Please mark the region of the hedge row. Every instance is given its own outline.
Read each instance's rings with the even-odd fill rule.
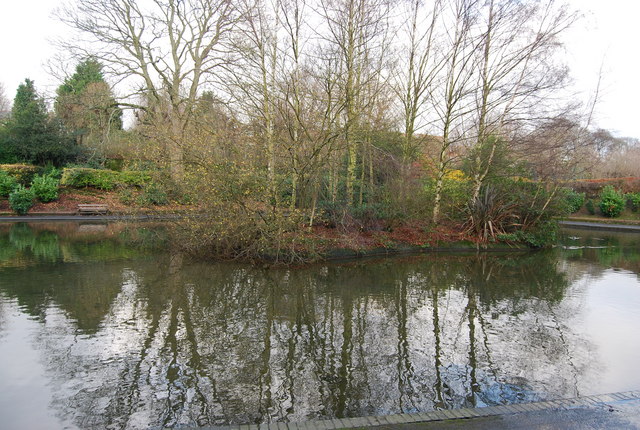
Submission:
[[[587,198],[597,198],[606,186],[611,186],[626,193],[640,192],[640,178],[632,177],[625,178],[608,178],[602,179],[580,180],[566,183],[567,186],[579,193],[585,193]]]
[[[31,183],[36,174],[40,173],[44,169],[38,166],[22,164],[0,164],[0,170],[4,171],[10,176],[16,179],[18,183],[22,185],[27,186]]]
[[[77,188],[82,188],[91,187],[103,190],[111,190],[118,186],[136,186],[141,187],[150,182],[152,178],[148,172],[132,171],[125,171],[121,172],[110,170],[105,170],[86,168],[64,168],[62,174],[61,185]]]

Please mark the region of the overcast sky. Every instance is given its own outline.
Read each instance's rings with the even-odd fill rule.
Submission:
[[[596,92],[601,66],[603,71],[598,102],[595,114],[595,125],[609,129],[619,136],[640,137],[640,111],[637,107],[640,99],[640,33],[637,28],[640,15],[640,0],[569,0],[573,7],[582,11],[583,19],[567,34],[565,39],[567,58],[579,97],[586,101]],[[52,11],[61,4],[63,0],[25,0],[4,2],[0,16],[0,80],[4,85],[7,97],[13,98],[18,85],[27,77],[33,79],[39,91],[52,95],[60,82],[48,74],[45,64],[55,53],[55,48],[48,42],[64,33],[65,27],[52,17]]]

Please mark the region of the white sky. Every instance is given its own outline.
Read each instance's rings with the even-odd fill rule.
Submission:
[[[640,137],[640,111],[637,107],[640,95],[640,33],[637,28],[637,21],[640,16],[640,0],[568,0],[573,7],[582,11],[583,19],[567,34],[565,39],[567,58],[579,97],[587,102],[594,93],[597,87],[600,68],[603,67],[602,82],[594,119],[595,125],[608,129],[620,136]],[[48,42],[64,32],[66,28],[52,17],[52,11],[61,4],[63,0],[24,0],[3,2],[0,18],[0,80],[4,85],[7,98],[12,99],[19,84],[27,77],[34,80],[39,91],[51,96],[60,82],[48,74],[45,64],[55,53],[55,48]]]

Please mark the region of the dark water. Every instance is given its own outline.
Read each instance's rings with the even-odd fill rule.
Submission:
[[[384,414],[512,403],[636,389],[640,388],[640,346],[637,333],[640,326],[640,235],[566,230],[556,250],[516,255],[418,256],[321,265],[298,269],[269,270],[240,264],[190,263],[171,249],[171,242],[151,226],[57,224],[0,224],[0,414],[3,428],[131,429],[288,421]]]

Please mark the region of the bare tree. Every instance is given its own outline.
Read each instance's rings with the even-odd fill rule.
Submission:
[[[345,194],[347,206],[352,206],[354,198],[354,185],[356,181],[358,150],[360,142],[360,131],[362,117],[368,103],[372,103],[372,99],[365,99],[365,88],[382,79],[382,71],[388,47],[388,26],[389,4],[386,0],[320,0],[322,18],[327,26],[327,34],[323,35],[329,51],[337,56],[334,64],[337,68],[334,76],[339,79],[338,85],[341,91],[340,100],[342,115],[342,129],[347,158],[347,164],[345,180]],[[368,96],[377,94],[369,92]]]
[[[472,89],[470,85],[473,74],[471,65],[475,48],[471,32],[476,19],[472,12],[478,0],[455,0],[450,4],[454,25],[449,28],[447,35],[448,43],[445,48],[445,64],[439,85],[439,91],[435,91],[432,97],[434,110],[437,116],[437,123],[441,134],[436,163],[434,198],[432,217],[434,223],[439,222],[445,175],[450,167],[452,159],[450,152],[452,146],[464,140],[464,119],[469,113],[468,97]]]
[[[0,119],[1,119],[8,115],[11,109],[11,103],[9,99],[7,97],[5,91],[4,84],[0,82]]]
[[[439,41],[437,37],[437,29],[443,4],[443,0],[433,0],[429,8],[423,8],[421,0],[412,0],[409,5],[406,35],[408,41],[407,52],[403,52],[396,89],[402,108],[404,123],[404,141],[402,150],[403,162],[405,166],[415,152],[414,134],[419,130],[418,122],[420,117],[424,115],[431,91],[438,75],[445,63],[443,55],[438,55]]]
[[[275,107],[277,103],[276,69],[279,58],[278,43],[278,32],[280,28],[279,8],[278,4],[269,0],[252,0],[243,4],[243,9],[247,11],[242,22],[239,26],[239,37],[235,38],[234,47],[240,55],[233,71],[229,76],[229,90],[235,103],[240,109],[249,121],[257,126],[256,136],[259,140],[258,146],[264,149],[266,161],[269,189],[273,200],[277,203],[276,181],[275,177],[276,169],[276,152]],[[238,74],[238,68],[243,71]]]
[[[134,94],[140,96],[137,100],[128,100],[127,106],[143,110],[146,118],[167,134],[157,137],[165,143],[173,179],[180,181],[184,170],[183,134],[188,124],[202,86],[227,64],[229,52],[226,42],[240,15],[231,0],[152,0],[145,2],[134,0],[83,0],[57,11],[60,19],[79,32],[76,39],[62,42],[61,46],[68,52],[81,58],[91,56],[103,64],[106,72],[122,80],[129,80],[136,86]]]
[[[477,15],[483,22],[483,28],[478,35],[479,41],[477,52],[476,135],[474,141],[473,182],[474,182],[472,200],[476,199],[493,163],[498,144],[510,130],[518,127],[531,118],[539,118],[550,104],[552,92],[565,84],[566,71],[553,60],[559,46],[558,36],[577,19],[565,6],[557,6],[556,0],[547,0],[540,2],[523,2],[511,0],[489,0],[479,4]]]

